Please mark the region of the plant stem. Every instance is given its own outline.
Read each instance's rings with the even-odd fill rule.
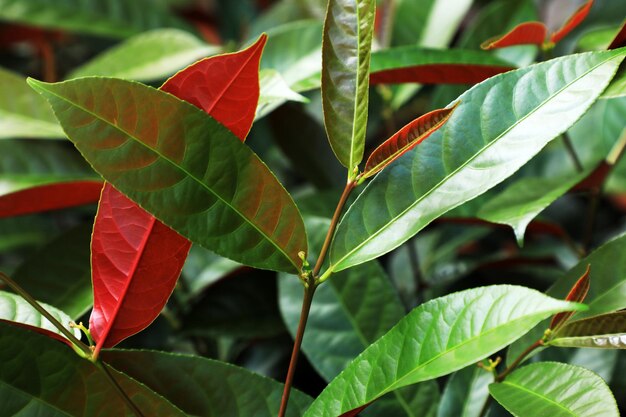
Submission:
[[[132,411],[137,417],[145,417],[144,415],[115,379],[114,377],[107,368],[107,365],[100,360],[95,362],[95,364],[105,375],[108,379],[111,384],[116,390],[120,396],[125,401]]]
[[[590,190],[589,199],[589,205],[586,225],[583,244],[583,249],[585,253],[588,253],[592,243],[593,237],[593,233],[594,225],[597,214],[601,192],[599,188],[596,187]]]
[[[562,136],[563,142],[569,155],[572,160],[577,171],[580,173],[584,171],[584,168],[576,152],[572,142],[568,135],[565,132]]]
[[[14,281],[4,273],[0,272],[0,278],[5,282],[18,294],[53,325],[66,337],[68,338],[75,347],[79,349],[85,354],[87,358],[91,357],[92,352],[90,348],[77,338],[75,337],[73,333],[69,330],[55,318],[44,308],[29,294]]]
[[[342,211],[350,194],[357,184],[357,180],[349,180],[346,185],[341,196],[334,213],[324,242],[318,258],[312,273],[313,278],[318,276],[326,256]]]
[[[308,283],[304,289],[304,295],[300,317],[290,361],[289,367],[285,383],[278,417],[284,417],[286,413],[289,398],[301,345],[313,298],[317,285],[313,276],[309,276]]]

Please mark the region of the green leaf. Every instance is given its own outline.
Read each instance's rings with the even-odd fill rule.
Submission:
[[[4,323],[0,323],[0,389],[0,404],[2,404],[2,414],[6,416],[74,416],[78,417],[105,416],[136,417],[103,372],[92,363],[79,357],[68,347],[45,336]],[[184,414],[161,397],[127,376],[109,368],[117,382],[145,416],[158,417],[183,417]]]
[[[201,110],[164,92],[134,82],[104,78],[83,78],[50,85],[30,79],[31,85],[48,98],[68,135],[83,155],[106,180],[161,221],[192,241],[233,260],[255,267],[298,273],[301,263],[297,252],[306,250],[306,237],[302,220],[293,200],[269,170],[253,152],[227,129]],[[93,100],[93,91],[97,91],[102,100]],[[224,177],[226,170],[232,174]]]
[[[510,225],[514,231],[518,244],[522,247],[526,228],[529,223],[547,207],[574,186],[589,175],[589,170],[564,177],[549,178],[539,177],[526,177],[518,180],[484,204],[478,213],[478,217],[491,222]]]
[[[308,102],[308,99],[292,90],[282,77],[279,72],[269,69],[259,71],[260,93],[258,105],[255,117],[257,120],[266,115],[287,101],[304,102]]]
[[[116,0],[59,0],[52,2],[45,0],[0,0],[0,19],[14,21],[36,26],[55,28],[117,38],[126,37],[151,29],[162,27],[173,27],[189,29],[187,24],[169,14],[166,9],[149,0],[120,1]]]
[[[64,134],[48,104],[37,94],[29,88],[24,77],[0,68],[0,89],[2,93],[0,97],[0,139],[15,138],[64,138]],[[0,9],[2,8],[0,0]]]
[[[74,319],[80,318],[93,304],[90,261],[90,253],[91,225],[83,225],[75,228],[53,240],[40,250],[29,257],[18,267],[13,275],[14,280],[26,291],[35,298],[58,308]]]
[[[163,79],[201,58],[216,54],[220,51],[220,47],[206,44],[191,34],[177,29],[158,29],[137,35],[108,50],[71,72],[67,78],[73,78],[97,75],[131,79],[145,82]]]
[[[353,171],[361,161],[363,156],[368,112],[369,74],[371,44],[375,11],[375,0],[329,0],[324,27],[322,49],[322,100],[325,126],[331,146],[338,159],[348,170],[349,178],[355,177]]]
[[[626,96],[626,67],[621,67],[620,69],[612,81],[603,93],[601,98],[617,98]]]
[[[374,178],[343,217],[338,227],[331,249],[331,270],[338,271],[377,257],[397,247],[435,219],[451,209],[483,193],[510,176],[552,140],[573,124],[592,104],[609,81],[626,53],[625,49],[615,51],[590,53],[563,57],[494,77],[474,87],[459,97],[459,105],[444,127],[436,132],[426,141],[397,160]]]
[[[621,311],[592,317],[584,319],[568,322],[553,335],[548,345],[564,347],[586,347],[608,349],[626,349],[626,311]]]
[[[448,374],[478,361],[498,351],[522,335],[543,319],[559,311],[580,309],[584,306],[553,299],[533,290],[522,287],[504,285],[478,288],[456,293],[430,301],[418,307],[406,316],[393,328],[364,351],[337,377],[326,388],[307,411],[305,417],[338,415],[367,404],[385,394],[402,387]]]
[[[149,351],[104,350],[101,357],[112,366],[146,385],[153,390],[167,398],[188,415],[211,417],[239,416],[272,417],[277,415],[283,388],[283,384],[234,365],[195,356]],[[291,393],[287,415],[293,417],[301,416],[313,399],[294,388]]]
[[[494,381],[494,375],[492,373],[473,365],[456,372],[449,380],[442,396],[438,412],[437,417],[479,417],[483,406],[489,395],[488,385]]]
[[[504,382],[491,384],[488,389],[494,398],[516,417],[537,416],[566,417],[620,417],[614,397],[606,383],[597,375],[586,369],[566,364],[550,362],[542,362],[529,365],[519,369],[510,374]]]
[[[14,322],[40,328],[56,334],[64,338],[66,337],[49,321],[36,310],[25,300],[16,294],[0,291],[0,321],[3,320]],[[78,338],[82,337],[79,329],[71,329],[69,326],[71,319],[66,313],[44,303],[40,303],[53,317],[62,324]],[[0,280],[0,285],[5,283]],[[1,323],[2,327],[7,325]]]

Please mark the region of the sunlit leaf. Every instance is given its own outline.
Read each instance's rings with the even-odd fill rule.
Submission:
[[[267,69],[261,71],[259,75],[260,93],[256,115],[256,119],[263,117],[287,101],[304,102],[309,102],[307,98],[297,93],[290,88],[280,74],[274,70]]]
[[[626,311],[620,311],[618,312],[605,314],[569,322],[555,332],[549,342],[549,345],[564,347],[584,347],[610,349],[626,349]]]

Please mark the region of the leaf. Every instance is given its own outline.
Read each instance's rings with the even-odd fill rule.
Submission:
[[[609,81],[623,58],[626,51],[620,50],[611,52],[595,52],[559,58],[492,78],[474,87],[459,97],[459,105],[445,126],[420,145],[409,151],[372,180],[343,217],[337,229],[330,253],[332,271],[338,271],[377,257],[399,246],[433,220],[453,208],[483,193],[511,175],[551,141],[569,127],[586,111]],[[550,84],[549,90],[537,86]]]
[[[626,311],[617,311],[619,312],[605,314],[569,322],[564,325],[554,333],[548,344],[552,346],[567,347],[584,347],[608,349],[626,349]]]
[[[92,243],[92,273],[94,297],[94,307],[90,317],[90,333],[97,344],[94,355],[97,355],[102,347],[114,346],[122,340],[144,329],[156,318],[164,306],[173,289],[189,249],[188,241],[181,236],[172,236],[167,227],[122,195],[109,187],[104,189],[95,223],[100,231],[93,234]]]
[[[108,50],[71,72],[67,78],[73,78],[97,75],[131,79],[144,82],[162,79],[169,76],[188,65],[197,60],[220,52],[220,47],[204,43],[190,33],[176,29],[157,29],[136,35]]]
[[[432,111],[416,119],[409,123],[380,145],[373,151],[367,161],[363,172],[361,178],[365,179],[374,175],[383,169],[395,160],[426,139],[433,133],[444,125],[449,118],[456,107],[456,105],[448,109],[441,109]]]
[[[260,89],[260,94],[255,118],[258,119],[266,115],[287,101],[304,102],[308,102],[308,99],[292,90],[290,88],[285,81],[276,70],[261,70],[259,75]]]
[[[101,181],[91,180],[79,180],[81,181],[60,182],[36,186],[12,192],[4,195],[0,195],[0,218],[9,217],[61,209],[95,203],[98,201],[103,185]]]
[[[332,148],[339,161],[347,168],[349,177],[354,178],[353,171],[361,161],[363,156],[367,121],[368,103],[368,87],[371,45],[375,7],[375,0],[329,0],[324,27],[322,47],[322,101],[326,131]]]
[[[183,288],[186,289],[190,297],[196,296],[207,287],[232,272],[241,267],[241,265],[228,259],[221,257],[197,245],[193,245],[183,266],[182,279],[184,283]]]
[[[43,329],[46,333],[45,334],[51,333],[61,339],[66,338],[56,327],[36,310],[25,300],[20,296],[8,292],[0,291],[0,328],[8,326],[1,321],[7,321],[36,328],[35,330]],[[62,324],[78,338],[81,336],[80,330],[76,329],[71,329],[69,326],[71,319],[67,314],[55,308],[44,303],[40,303],[53,317]],[[15,348],[15,345],[5,345],[7,347]]]
[[[219,254],[248,265],[262,268],[298,272],[301,262],[297,255],[299,251],[306,251],[306,237],[300,215],[293,201],[274,176],[253,152],[224,127],[202,111],[168,94],[134,82],[103,78],[83,78],[55,84],[47,84],[32,80],[31,84],[51,101],[70,137],[83,155],[104,178],[163,222],[189,239]],[[93,102],[91,93],[94,89],[107,98],[104,102]],[[223,172],[227,167],[232,176],[224,177]],[[145,124],[136,124],[137,120],[151,121]]]
[[[179,72],[164,83],[161,89],[202,109],[227,128],[236,136],[244,141],[252,125],[259,96],[258,77],[259,67],[262,51],[267,39],[267,35],[261,35],[257,41],[248,48],[238,52],[210,57],[193,64]]]
[[[576,417],[619,417],[619,413],[612,393],[604,381],[591,371],[575,366],[552,362],[542,362],[529,365],[519,369],[510,374],[504,382],[491,384],[489,388],[491,395],[510,412],[516,417],[531,416]]]
[[[412,46],[406,46],[379,51],[372,54],[370,84],[374,85],[381,84],[410,83],[433,84],[475,84],[497,74],[514,69],[509,63],[484,52],[458,49],[439,50]]]
[[[616,49],[621,47],[626,46],[626,22],[624,22],[621,27],[621,28],[614,38],[611,42],[607,49],[611,50],[612,49]]]
[[[547,36],[547,28],[542,22],[526,22],[518,25],[504,35],[494,37],[487,40],[481,44],[481,48],[486,50],[521,45],[542,45]]]
[[[35,298],[62,310],[73,319],[78,320],[93,304],[90,258],[91,225],[82,225],[72,229],[47,243],[44,247],[27,258],[13,273],[13,278],[27,292]]]
[[[172,27],[189,29],[188,25],[168,13],[165,8],[148,0],[135,0],[131,2],[122,2],[115,0],[58,0],[52,3],[47,0],[0,0],[0,19],[19,22],[31,25],[62,29],[96,35],[118,38],[130,36],[151,29],[162,27]]]
[[[406,316],[393,328],[364,351],[337,377],[330,383],[306,412],[305,417],[341,414],[367,404],[386,393],[402,387],[448,374],[478,361],[504,347],[519,337],[544,318],[559,311],[580,309],[582,306],[550,298],[536,291],[517,286],[489,286],[451,294],[422,304]]]
[[[283,385],[275,381],[245,369],[226,363],[195,356],[149,351],[107,350],[102,353],[103,359],[116,369],[145,384],[151,389],[167,398],[187,414],[191,415],[211,417],[239,416],[274,417],[278,412]],[[301,416],[313,399],[294,388],[291,393],[287,415],[289,417]]]
[[[561,28],[551,34],[550,39],[552,43],[557,43],[566,36],[584,20],[587,16],[595,0],[588,0],[584,5],[580,6],[564,24]]]
[[[61,138],[65,136],[49,106],[43,99],[29,88],[24,77],[0,68],[0,88],[3,92],[0,96],[0,139],[15,138]],[[2,0],[0,0],[0,16],[2,13]]]
[[[449,379],[441,399],[437,417],[480,417],[483,406],[489,395],[488,385],[494,381],[494,374],[474,365],[458,371]]]
[[[616,75],[612,81],[602,94],[601,98],[608,99],[617,98],[621,98],[626,96],[626,68],[620,67]]]
[[[568,294],[565,298],[566,301],[569,301],[582,303],[585,299],[588,293],[590,286],[590,265],[588,265],[585,272],[576,282]],[[573,313],[569,312],[567,313],[560,313],[555,315],[552,320],[549,327],[551,330],[556,331],[572,317]]]
[[[589,171],[587,170],[581,173],[577,173],[564,177],[547,178],[541,177],[524,177],[515,182],[484,204],[477,214],[479,218],[495,223],[510,225],[514,231],[518,244],[522,247],[526,228],[530,222],[552,203],[589,175]]]
[[[77,356],[71,349],[44,336],[0,322],[0,361],[3,365],[0,369],[0,402],[3,406],[3,415],[54,416],[68,416],[85,417],[98,415],[135,417],[134,413],[128,408],[125,402],[100,369],[92,363]],[[145,415],[153,417],[181,417],[185,415],[161,397],[127,376],[109,368],[119,385]]]

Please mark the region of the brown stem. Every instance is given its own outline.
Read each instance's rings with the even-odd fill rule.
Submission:
[[[324,242],[317,261],[313,270],[312,276],[316,278],[320,271],[331,243],[341,213],[350,194],[357,184],[357,180],[349,180],[346,185],[341,196],[334,213]]]
[[[304,289],[304,295],[300,317],[292,352],[288,371],[285,383],[278,417],[284,417],[286,413],[289,398],[301,345],[309,314],[316,287],[314,276],[310,276],[307,284]]]
[[[562,139],[568,153],[573,162],[576,169],[581,174],[584,170],[584,168],[577,153],[576,153],[575,149],[571,140],[567,134],[563,134]]]
[[[116,390],[120,396],[126,403],[128,405],[135,416],[140,417],[145,417],[141,411],[119,384],[114,377],[110,372],[106,365],[102,361],[98,360],[95,364],[103,373],[107,378],[111,384]]]
[[[29,294],[14,281],[4,273],[0,272],[0,279],[7,283],[10,288],[11,288],[25,300],[36,310],[43,316],[53,325],[66,337],[70,340],[75,347],[79,349],[85,354],[88,359],[92,353],[90,348],[73,335],[75,334],[70,331],[54,317],[44,308]]]

